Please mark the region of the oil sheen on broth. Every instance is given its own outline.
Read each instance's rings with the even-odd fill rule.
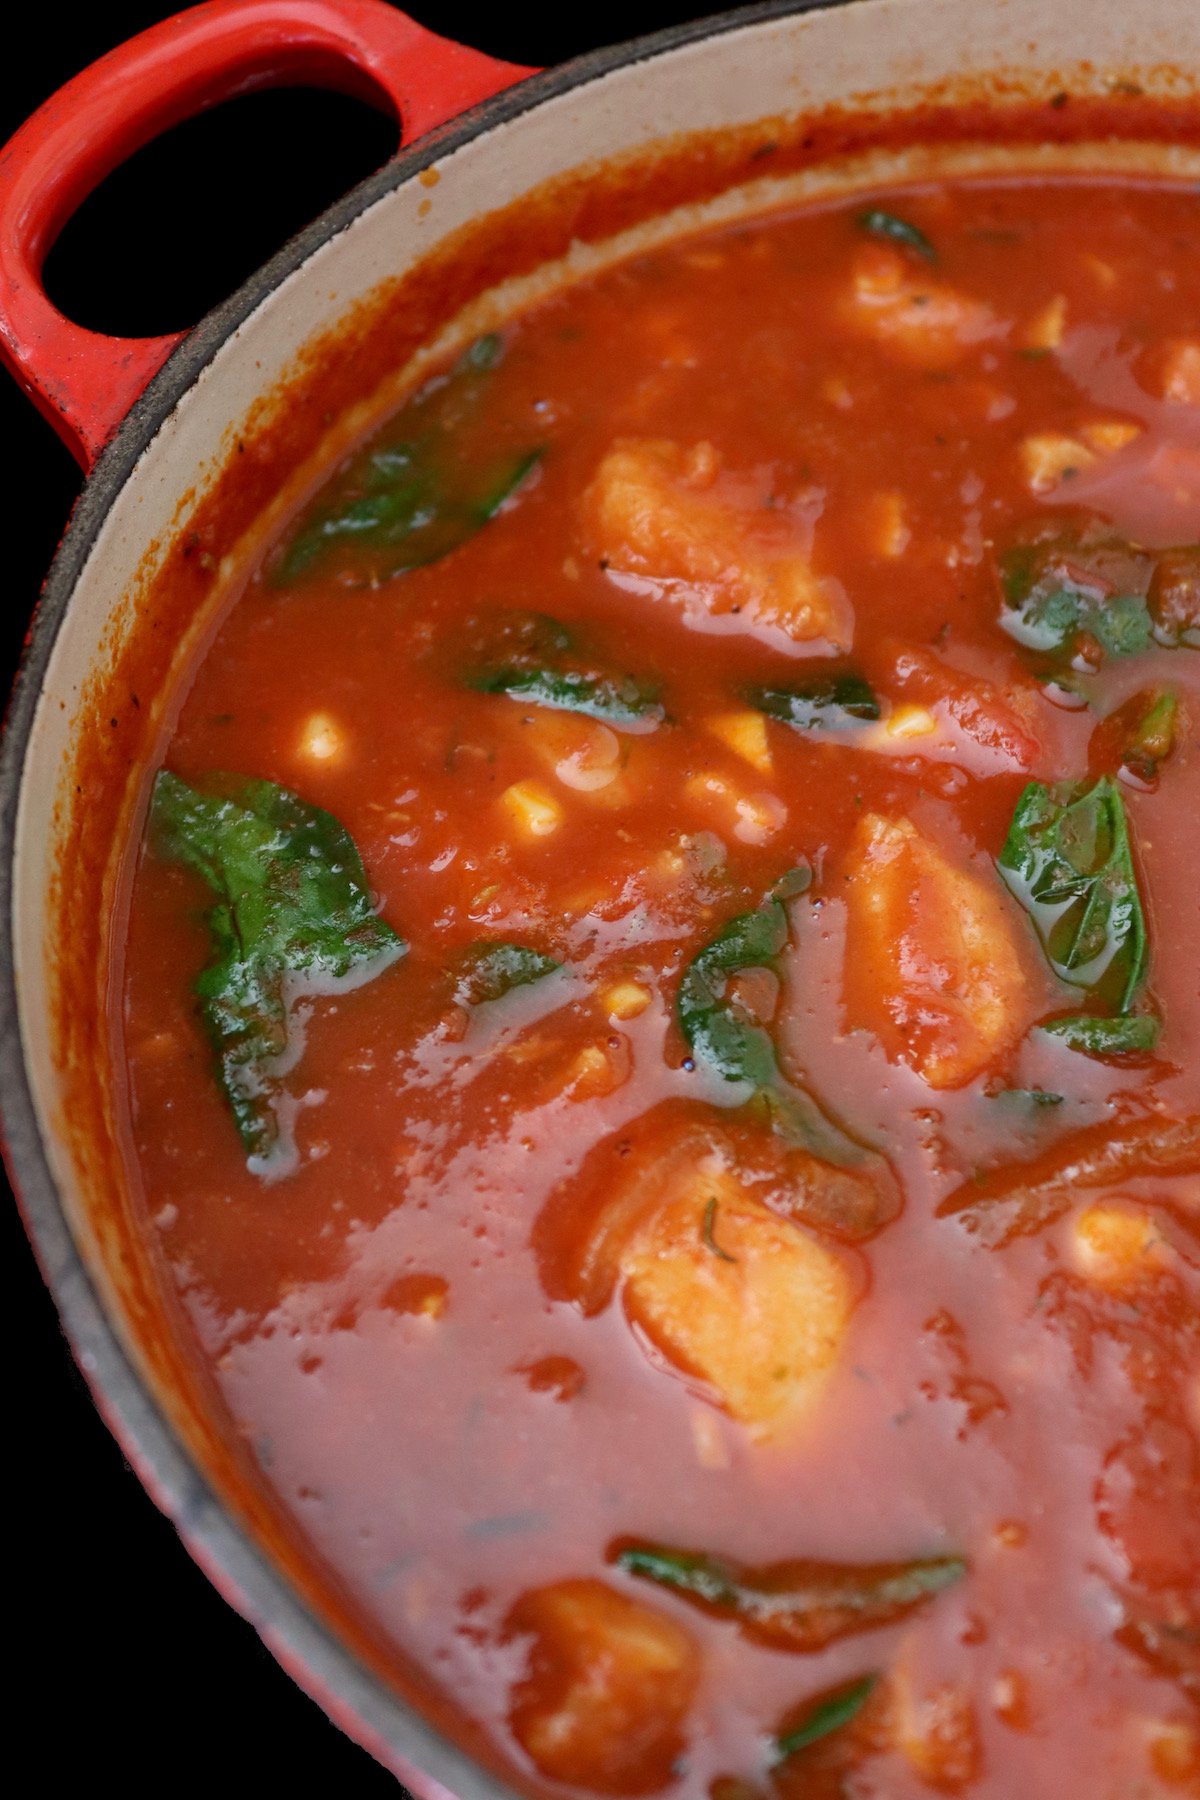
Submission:
[[[363,1607],[487,1732],[516,1787],[532,1792],[913,1800],[928,1793],[1120,1800],[1198,1792],[1200,1656],[1200,197],[1188,186],[1057,180],[923,187],[755,221],[649,253],[547,300],[428,381],[274,546],[191,677],[139,850],[126,960],[124,1029],[138,1180],[198,1343],[270,1484]]]

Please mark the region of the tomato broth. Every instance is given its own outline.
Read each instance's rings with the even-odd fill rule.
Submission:
[[[644,254],[542,301],[429,381],[272,547],[187,680],[132,881],[122,1025],[137,1183],[204,1360],[272,1490],[378,1627],[483,1727],[518,1790],[708,1796],[1153,1796],[1198,1791],[1200,1663],[1200,864],[1200,195],[1182,182],[1050,179],[932,184],[755,219]]]

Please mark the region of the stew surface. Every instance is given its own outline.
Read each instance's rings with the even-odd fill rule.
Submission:
[[[123,1026],[137,1180],[203,1356],[272,1488],[359,1602],[486,1733],[518,1789],[581,1794],[1131,1800],[1200,1791],[1200,200],[1185,184],[1015,179],[910,189],[758,220],[642,256],[543,303],[426,383],[274,546],[189,679],[139,847],[126,954]]]

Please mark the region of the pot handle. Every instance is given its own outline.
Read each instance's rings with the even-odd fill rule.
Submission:
[[[0,358],[88,471],[128,411],[186,333],[144,338],[112,338],[75,325],[53,306],[40,282],[44,257],[74,210],[115,166],[168,127],[236,95],[275,85],[316,85],[354,94],[398,116],[404,140],[409,142],[533,72],[446,40],[381,0],[208,0],[141,33],[92,64],[44,103],[0,152]]]

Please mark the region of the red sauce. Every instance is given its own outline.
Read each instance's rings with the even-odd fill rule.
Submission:
[[[825,1795],[1145,1796],[1197,1791],[1200,1660],[1200,981],[1194,818],[1199,807],[1200,202],[1183,184],[953,183],[871,200],[921,235],[864,227],[862,201],[753,222],[641,257],[541,304],[511,325],[474,398],[437,415],[450,459],[470,470],[542,453],[491,521],[432,564],[382,579],[380,554],[344,538],[288,581],[268,557],[191,678],[165,764],[201,792],[221,770],[275,782],[335,816],[357,845],[374,902],[409,949],[355,988],[303,1002],[302,1053],[270,1086],[296,1150],[256,1173],[217,1081],[192,986],[211,956],[206,883],[153,843],[139,854],[126,955],[125,1035],[139,1183],[205,1359],[274,1492],[367,1613],[486,1729],[518,1788],[614,1792]],[[1059,978],[998,859],[1028,782],[1086,792],[1107,776],[1127,824],[1150,944],[1148,972],[1119,1000]],[[734,972],[717,996],[867,1156],[861,1217],[683,1034],[674,1007],[693,958],[800,865],[775,966]],[[631,1540],[711,1554],[743,1569],[962,1559],[966,1570],[903,1612],[789,1648],[613,1559]],[[654,685],[658,707],[633,730],[471,685],[510,645],[513,612],[561,620],[589,667]],[[1059,655],[1016,641],[999,575],[1030,542],[1036,566],[1093,607]],[[880,716],[796,730],[763,709],[762,692],[852,671]],[[463,953],[482,940],[517,942],[564,966],[489,1002],[463,987]],[[1158,1022],[1154,1044],[1098,1058],[1037,1027],[1078,1011]],[[771,1751],[812,1702],[869,1675],[877,1682],[851,1718],[779,1762]],[[782,1377],[758,1353],[790,1329],[774,1294],[793,1256],[812,1336]],[[1129,643],[1109,638],[1113,597],[1133,596]]]

